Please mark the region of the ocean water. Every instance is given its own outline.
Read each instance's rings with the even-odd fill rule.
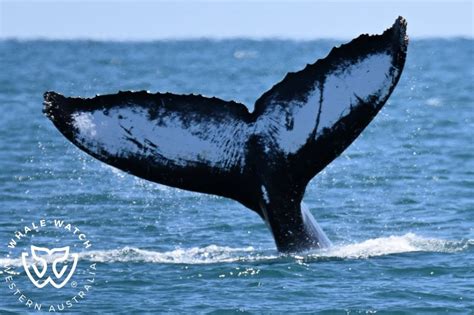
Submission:
[[[254,101],[288,72],[298,70],[324,56],[341,41],[224,40],[166,41],[145,43],[73,41],[0,41],[0,314],[36,313],[25,301],[30,300],[42,305],[41,310],[47,312],[52,304],[58,311],[62,302],[69,313],[110,314],[174,313],[251,314],[286,313],[305,314],[474,314],[474,41],[466,39],[433,39],[411,41],[405,69],[397,88],[383,110],[355,142],[311,182],[304,199],[310,210],[333,243],[333,248],[294,255],[279,255],[265,223],[254,213],[235,202],[223,198],[178,190],[138,179],[98,162],[70,144],[42,114],[42,93],[49,89],[68,95],[91,96],[126,90],[144,90],[179,93],[197,93],[242,102],[252,109]],[[22,265],[21,251],[30,246],[60,247],[68,244],[78,253],[76,272],[64,287],[57,289],[50,286],[40,289],[32,285]],[[7,247],[15,233],[34,223],[38,226],[43,218],[48,225],[30,233],[14,249]],[[55,218],[80,229],[78,233],[50,226]],[[91,291],[71,302],[83,283],[91,283]],[[82,232],[92,245],[88,248],[77,239]],[[24,298],[9,287],[11,275]]]

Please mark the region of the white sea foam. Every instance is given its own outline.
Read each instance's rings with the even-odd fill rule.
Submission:
[[[258,55],[257,51],[251,50],[236,50],[233,55],[235,59],[245,59],[256,58]]]
[[[328,249],[312,251],[302,254],[288,256],[279,254],[273,249],[262,250],[251,247],[233,247],[210,245],[205,247],[179,248],[168,251],[158,251],[148,250],[132,247],[125,247],[120,249],[88,251],[80,254],[80,259],[93,262],[106,263],[126,262],[135,263],[176,264],[206,264],[240,262],[265,262],[291,259],[300,260],[313,260],[333,258],[338,259],[365,259],[373,257],[414,252],[454,253],[464,251],[474,245],[474,240],[453,241],[429,238],[425,238],[412,233],[408,233],[401,236],[393,236],[376,238],[356,243],[344,245],[336,245]],[[21,258],[5,258],[0,260],[0,267],[11,266],[21,266]]]
[[[442,106],[442,101],[441,99],[436,97],[431,97],[433,98],[428,98],[425,102],[426,105],[436,107]]]
[[[205,264],[221,262],[232,262],[240,260],[245,260],[256,253],[255,249],[251,247],[234,248],[224,246],[210,245],[205,247],[196,247],[184,249],[179,248],[169,251],[162,251],[164,252],[145,250],[132,247],[126,247],[121,249],[102,251],[93,251],[82,255],[82,258],[98,262],[137,262],[160,263],[195,264]]]
[[[353,258],[357,259],[403,253],[416,252],[429,252],[452,253],[464,250],[469,246],[474,245],[474,240],[460,241],[450,241],[446,240],[425,238],[412,233],[408,233],[401,236],[393,236],[371,239],[358,243],[343,245],[338,245],[321,251],[317,253],[309,254],[313,257],[318,257]]]

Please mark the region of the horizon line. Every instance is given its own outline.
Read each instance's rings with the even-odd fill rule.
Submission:
[[[306,42],[322,40],[335,41],[349,41],[353,39],[349,37],[296,37],[274,36],[188,36],[165,37],[149,38],[131,38],[109,37],[82,37],[84,36],[70,37],[28,36],[21,36],[17,37],[13,36],[0,36],[0,41],[49,41],[53,42],[66,41],[81,41],[104,42],[120,42],[141,43],[164,41],[220,41],[237,40],[260,41],[293,41]],[[450,40],[455,39],[474,40],[474,35],[458,34],[460,35],[439,36],[433,35],[409,36],[409,40]],[[368,35],[366,33],[359,35]]]

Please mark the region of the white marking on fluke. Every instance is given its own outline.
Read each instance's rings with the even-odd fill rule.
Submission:
[[[320,136],[324,128],[331,128],[339,120],[350,113],[352,107],[358,103],[357,96],[366,102],[370,96],[386,94],[391,85],[392,78],[389,74],[389,70],[394,69],[392,65],[392,56],[388,54],[375,54],[365,58],[361,61],[351,65],[342,64],[333,72],[328,75],[324,84],[323,99],[319,124],[316,137]]]
[[[316,126],[316,119],[319,109],[320,91],[316,86],[309,94],[306,102],[295,101],[285,102],[276,105],[264,113],[257,121],[255,125],[255,133],[263,135],[265,139],[275,139],[277,145],[286,155],[297,152],[307,141]]]
[[[74,127],[81,132],[84,136],[84,137],[93,138],[97,135],[96,126],[93,120],[91,113],[85,112],[80,112],[72,115],[73,123]]]
[[[72,115],[73,124],[77,131],[76,140],[98,155],[105,151],[109,156],[126,157],[135,156],[146,157],[155,159],[164,158],[177,165],[185,166],[190,162],[200,162],[224,168],[236,166],[243,168],[244,162],[244,143],[247,136],[245,124],[236,120],[223,124],[218,124],[211,120],[198,120],[185,123],[178,114],[159,117],[155,120],[150,120],[146,108],[138,107],[110,109],[107,113],[101,110],[90,112],[79,112]]]
[[[268,205],[270,202],[269,196],[267,191],[265,187],[262,184],[261,188],[264,200]]]

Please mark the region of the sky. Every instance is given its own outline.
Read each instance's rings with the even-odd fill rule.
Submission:
[[[34,39],[38,38],[57,39],[134,40],[178,39],[197,38],[283,38],[288,39],[351,38],[363,33],[379,33],[390,26],[398,15],[402,15],[408,20],[408,32],[411,38],[464,36],[472,38],[474,33],[473,26],[473,0],[456,1],[420,0],[377,1],[373,0],[363,1],[348,0],[344,1],[334,1],[284,0],[202,1],[178,0],[172,1],[154,0],[101,0],[97,1],[85,0],[0,0],[0,38]]]

